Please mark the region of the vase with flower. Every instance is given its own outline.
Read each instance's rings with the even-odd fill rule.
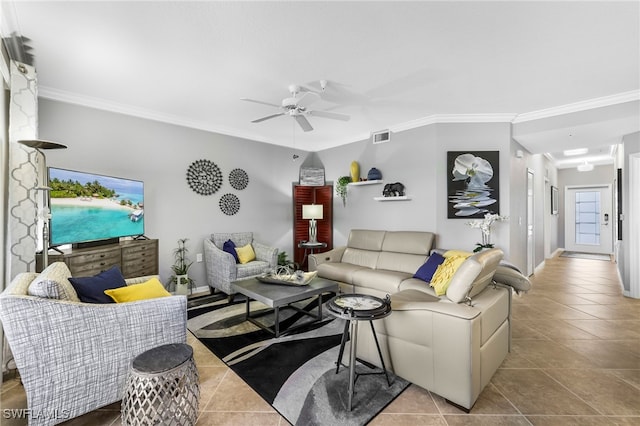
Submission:
[[[476,247],[472,252],[479,252],[485,249],[489,249],[494,247],[494,245],[491,241],[491,228],[494,222],[499,221],[504,221],[508,220],[508,216],[503,216],[496,214],[486,213],[484,219],[467,222],[467,226],[468,225],[473,228],[480,228],[481,232],[482,242],[480,243],[476,243]]]

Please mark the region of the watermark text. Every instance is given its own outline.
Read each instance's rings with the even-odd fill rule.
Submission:
[[[2,409],[2,418],[7,419],[49,419],[47,420],[56,419],[70,419],[70,410],[60,409],[50,409],[37,410],[21,408],[19,409]]]

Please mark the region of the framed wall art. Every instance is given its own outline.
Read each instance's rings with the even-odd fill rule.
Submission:
[[[488,213],[499,214],[500,201],[499,186],[499,151],[447,151],[447,190],[448,218],[452,219],[459,218],[482,218]]]

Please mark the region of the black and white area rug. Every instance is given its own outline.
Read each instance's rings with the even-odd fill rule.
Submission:
[[[343,320],[336,319],[324,311],[322,321],[303,326],[278,338],[245,320],[246,300],[238,300],[229,304],[226,298],[218,301],[214,296],[197,301],[190,301],[188,311],[188,328],[199,340],[232,369],[250,386],[293,425],[365,425],[389,404],[409,385],[407,381],[389,373],[392,386],[388,386],[384,374],[360,375],[356,382],[352,411],[348,411],[348,367],[342,367],[336,375],[336,364],[344,324]],[[312,318],[290,309],[280,311],[281,329],[307,322]],[[298,307],[313,313],[317,312],[317,301],[299,302]],[[357,373],[368,373],[380,371],[358,363]],[[267,311],[267,307],[257,302],[252,302],[251,312]],[[273,327],[273,315],[262,316],[265,325]],[[348,363],[348,344],[345,348],[344,362]]]
[[[585,253],[581,252],[569,251],[563,251],[563,253],[559,256],[562,257],[577,258],[593,260],[611,261],[610,255],[604,254]]]

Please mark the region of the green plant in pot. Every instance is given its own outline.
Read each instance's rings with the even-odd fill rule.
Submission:
[[[298,264],[292,261],[287,258],[288,257],[287,253],[283,251],[278,253],[278,257],[277,262],[278,266],[284,266],[289,267],[295,270],[299,269],[299,268]]]
[[[349,176],[343,176],[339,178],[338,178],[336,186],[336,194],[340,196],[341,197],[343,202],[343,206],[346,206],[346,201],[348,192],[347,191],[348,185],[351,181],[351,177]]]
[[[178,239],[178,245],[176,249],[174,249],[174,265],[171,267],[174,274],[170,277],[170,282],[175,285],[175,294],[188,294],[195,281],[188,276],[188,271],[193,262],[189,261],[188,256],[188,251],[186,244],[187,238]]]

